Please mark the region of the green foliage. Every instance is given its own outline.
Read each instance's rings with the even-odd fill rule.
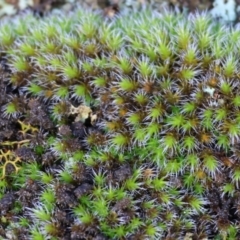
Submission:
[[[128,79],[122,79],[119,83],[119,85],[121,89],[121,90],[129,92],[134,91],[132,90],[136,89],[137,85],[135,82],[131,81]]]
[[[38,208],[37,208],[33,210],[34,218],[35,216],[38,220],[43,221],[49,221],[51,219],[51,215],[46,208],[42,207]]]
[[[77,207],[73,209],[74,214],[76,215],[81,222],[85,224],[89,224],[93,221],[93,217],[92,214],[87,211],[84,206],[80,205],[77,206]]]
[[[120,13],[118,17],[106,20],[96,12],[78,10],[66,17],[56,13],[39,18],[27,14],[26,22],[20,17],[19,21],[0,24],[0,36],[2,82],[0,149],[0,167],[1,173],[0,192],[2,215],[0,220],[8,234],[15,233],[14,240],[23,237],[15,228],[24,227],[27,233],[26,239],[43,239],[82,238],[91,239],[99,236],[111,239],[160,239],[164,238],[181,239],[188,233],[199,239],[211,237],[215,234],[222,239],[238,239],[240,230],[235,224],[239,219],[239,196],[238,192],[240,176],[239,157],[240,120],[239,73],[239,30],[234,27],[223,27],[216,23],[206,14],[185,15],[173,12],[157,13],[153,11],[134,12],[130,15]],[[89,105],[92,111],[86,119],[79,121],[78,113],[69,112],[72,104],[76,109],[80,105]],[[22,146],[21,141],[28,144]]]
[[[112,143],[116,146],[114,147],[120,148],[126,146],[129,142],[129,137],[125,135],[121,134],[117,134],[112,140]]]
[[[31,236],[33,240],[44,240],[46,236],[43,234],[42,234],[40,230],[36,228],[35,228],[31,230]]]

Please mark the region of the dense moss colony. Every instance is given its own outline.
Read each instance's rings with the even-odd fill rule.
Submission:
[[[100,14],[79,10],[67,16],[54,15],[40,19],[28,15],[0,25],[1,66],[0,85],[0,165],[1,169],[0,194],[0,234],[3,239],[64,239],[68,240],[99,239],[235,239],[239,239],[240,205],[240,84],[239,60],[240,56],[240,29],[221,26],[205,15],[184,16],[178,13],[139,12],[130,16],[121,15],[110,20],[102,18]]]

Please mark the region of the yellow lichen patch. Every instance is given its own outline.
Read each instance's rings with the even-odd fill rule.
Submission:
[[[1,179],[5,178],[6,174],[7,165],[10,164],[14,167],[16,174],[20,169],[21,168],[17,166],[17,163],[22,161],[21,160],[19,157],[15,156],[15,154],[9,150],[6,152],[2,152],[4,151],[0,150],[0,162],[4,164],[0,167],[1,170],[2,168],[2,175],[0,179]]]
[[[19,125],[20,123],[21,129],[19,132],[20,132],[24,135],[22,136],[25,136],[27,132],[31,132],[32,133],[40,131],[38,130],[39,129],[32,126],[29,124],[27,124],[19,120],[18,121]]]
[[[15,147],[16,146],[18,148],[22,145],[31,141],[28,139],[24,139],[26,140],[18,141],[5,141],[1,143],[0,142],[0,146],[7,146],[11,148]]]
[[[91,114],[90,118],[91,116],[91,123],[93,124],[97,119],[97,114]]]
[[[72,104],[70,107],[69,114],[74,114],[72,115],[76,114],[77,115],[75,119],[75,123],[76,122],[80,121],[83,122],[87,119],[90,118],[92,124],[96,121],[97,117],[97,115],[92,113],[92,109],[90,107],[83,105],[77,106],[79,107],[74,107]]]
[[[184,240],[192,240],[193,238],[193,233],[187,232],[184,238]]]

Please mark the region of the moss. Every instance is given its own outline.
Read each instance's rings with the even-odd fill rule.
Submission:
[[[148,10],[128,16],[123,14],[113,19],[106,19],[97,13],[78,9],[67,16],[53,15],[40,19],[29,15],[26,22],[15,20],[1,25],[0,36],[1,59],[3,63],[1,83],[5,91],[0,97],[1,108],[0,143],[2,157],[11,151],[21,158],[14,172],[9,170],[1,182],[0,205],[4,228],[2,235],[6,238],[10,232],[20,239],[23,235],[15,229],[20,228],[23,219],[28,228],[23,233],[27,239],[179,239],[190,234],[194,239],[212,238],[216,236],[232,239],[239,237],[239,169],[239,138],[240,134],[239,115],[239,36],[237,29],[219,25],[206,14],[184,15],[172,12],[160,13]],[[18,209],[5,202],[10,191],[12,199],[19,199]],[[83,106],[87,113],[79,111]],[[8,109],[14,103],[14,109]]]

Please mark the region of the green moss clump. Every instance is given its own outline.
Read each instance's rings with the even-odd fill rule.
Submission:
[[[221,26],[205,14],[185,15],[173,12],[159,13],[152,11],[133,13],[131,17],[123,14],[111,20],[105,19],[96,13],[78,9],[68,16],[51,15],[41,19],[28,15],[29,20],[2,24],[0,28],[1,59],[5,60],[6,69],[1,84],[9,86],[14,97],[6,90],[7,100],[2,100],[2,121],[8,120],[15,128],[16,132],[8,137],[13,141],[15,137],[28,142],[24,150],[19,145],[12,150],[22,155],[19,173],[7,175],[2,184],[0,207],[5,233],[13,232],[18,238],[39,239],[182,239],[187,236],[197,239],[236,239],[240,237],[239,226],[239,188],[240,172],[239,157],[240,123],[239,46],[240,34],[237,28]],[[70,110],[82,105],[91,106],[92,110],[81,122]],[[19,199],[21,208],[15,214],[13,203],[6,204],[9,190],[14,192],[14,196]],[[15,229],[21,228],[22,222],[6,219],[7,212],[24,219],[29,228],[21,233]],[[18,116],[24,124],[38,130],[20,135]],[[18,98],[24,103],[25,108],[18,107]]]

